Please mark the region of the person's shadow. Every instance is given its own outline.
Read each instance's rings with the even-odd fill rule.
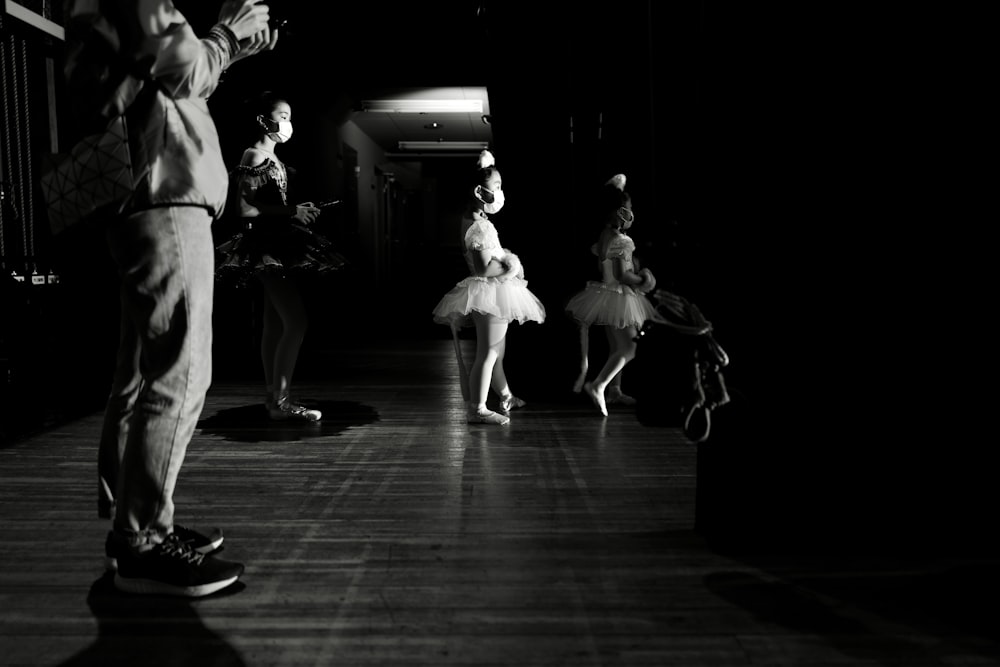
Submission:
[[[295,442],[336,436],[352,427],[362,426],[379,421],[378,412],[371,406],[353,401],[325,401],[303,400],[303,404],[311,408],[319,409],[324,417],[318,422],[295,420],[274,421],[269,418],[263,403],[245,405],[222,409],[210,416],[202,418],[197,424],[202,433],[220,436],[230,441],[249,442]]]
[[[220,636],[205,626],[189,599],[164,596],[143,596],[126,594],[117,590],[113,582],[114,574],[108,571],[93,583],[86,601],[98,622],[98,635],[92,644],[62,663],[61,667],[101,666],[190,667],[197,665],[211,665],[215,667],[239,667],[247,665],[240,655]],[[202,598],[198,602],[234,594],[246,587],[240,581],[221,591]]]

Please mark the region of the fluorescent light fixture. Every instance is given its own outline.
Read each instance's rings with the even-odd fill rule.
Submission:
[[[23,6],[17,2],[7,2],[5,3],[0,3],[5,8],[7,13],[16,18],[55,37],[60,40],[65,40],[65,31],[63,27],[52,21],[42,16],[36,12]]]
[[[470,113],[483,114],[483,99],[381,99],[379,100],[362,100],[361,105],[361,110],[367,112],[406,113]]]
[[[488,148],[490,143],[483,141],[398,141],[398,150],[437,151],[480,151]]]

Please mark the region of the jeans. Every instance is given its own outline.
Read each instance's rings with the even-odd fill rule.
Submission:
[[[98,457],[98,515],[114,519],[114,529],[128,536],[131,546],[160,543],[173,529],[173,491],[211,382],[214,255],[210,213],[197,206],[177,206],[145,210],[113,222],[106,235],[121,280],[120,293],[121,310],[120,341],[112,387],[106,406]]]

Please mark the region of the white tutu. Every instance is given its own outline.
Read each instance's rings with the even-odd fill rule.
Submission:
[[[655,309],[652,303],[642,294],[636,291],[631,287],[616,283],[610,284],[599,281],[589,281],[585,288],[569,299],[565,309],[568,314],[581,323],[589,325],[605,325],[617,328],[623,328],[632,326],[641,328],[644,323],[655,316]]]
[[[509,322],[523,323],[527,321],[544,322],[545,312],[543,304],[527,287],[527,281],[520,278],[511,278],[501,281],[496,278],[469,276],[461,281],[444,295],[432,312],[435,323],[450,325],[456,323],[460,326],[472,326],[471,312],[477,312],[492,315]]]

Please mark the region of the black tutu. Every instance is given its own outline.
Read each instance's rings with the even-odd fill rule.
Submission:
[[[335,250],[331,241],[325,237],[316,233],[306,225],[290,218],[260,218],[244,219],[243,228],[216,246],[216,276],[219,281],[239,285],[244,284],[257,275],[268,272],[299,277],[306,275],[317,276],[340,270],[348,264],[346,258]]]

